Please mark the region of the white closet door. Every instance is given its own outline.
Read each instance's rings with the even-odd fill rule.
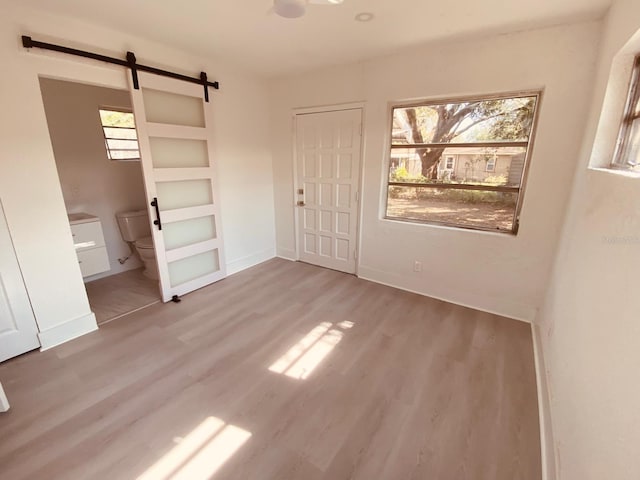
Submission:
[[[18,263],[2,207],[0,202],[0,362],[40,347],[37,326]]]
[[[212,115],[211,104],[204,101],[203,86],[144,73],[139,73],[139,91],[131,87],[134,111],[139,138],[143,173],[162,293],[163,301],[168,302],[175,296],[180,296],[224,278],[226,273],[218,200],[216,168],[213,157]]]

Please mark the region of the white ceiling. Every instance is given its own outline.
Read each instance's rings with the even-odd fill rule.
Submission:
[[[535,27],[598,18],[604,14],[612,0],[347,0],[340,6],[309,6],[306,17],[298,19],[285,19],[269,13],[273,0],[90,0],[20,0],[20,4],[81,19],[117,30],[137,35],[198,54],[210,55],[233,63],[266,76],[273,76],[335,64],[347,63],[390,53],[412,45],[445,39],[491,32],[502,33]],[[377,18],[368,23],[355,22],[354,17],[361,12],[373,12]]]

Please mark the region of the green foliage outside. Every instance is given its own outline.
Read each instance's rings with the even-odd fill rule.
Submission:
[[[449,201],[450,202],[470,204],[488,203],[493,204],[504,204],[511,205],[515,204],[516,196],[512,193],[474,190],[467,190],[447,188],[443,189],[407,187],[389,185],[389,197],[393,199],[404,198],[408,199],[413,198],[421,200]],[[440,184],[451,184],[457,182],[434,180],[430,179],[420,175],[410,175],[404,166],[400,166],[394,170],[390,177],[390,182]],[[480,184],[485,185],[504,185],[508,179],[503,175],[489,176]]]
[[[394,121],[403,127],[406,143],[411,144],[438,144],[492,141],[527,141],[530,135],[533,122],[536,97],[522,97],[449,103],[401,108],[394,109]],[[437,172],[437,166],[445,147],[428,147],[415,150],[420,158],[423,176],[434,178]]]

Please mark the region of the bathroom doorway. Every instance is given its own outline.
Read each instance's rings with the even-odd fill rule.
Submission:
[[[160,301],[157,267],[152,242],[135,124],[129,91],[40,77],[40,86],[59,178],[75,247],[89,302],[99,324],[103,324]]]

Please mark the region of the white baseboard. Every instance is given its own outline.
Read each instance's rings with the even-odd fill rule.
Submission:
[[[270,249],[240,258],[227,263],[227,275],[232,275],[239,272],[269,260],[276,257],[275,249],[271,248]]]
[[[532,333],[536,375],[538,398],[538,403],[540,431],[542,470],[543,475],[541,480],[556,480],[555,450],[552,426],[550,414],[550,399],[547,375],[544,360],[540,327],[534,323],[532,326]]]
[[[280,258],[281,258],[292,261],[297,261],[297,254],[295,250],[293,250],[282,248],[277,248],[276,256]]]
[[[507,299],[488,299],[483,296],[470,295],[464,292],[431,292],[419,289],[414,279],[396,274],[381,271],[361,265],[359,265],[357,277],[370,281],[454,304],[521,321],[528,323],[532,323],[537,313],[537,308],[528,305],[512,302]]]
[[[95,316],[92,312],[83,316],[55,326],[44,331],[39,332],[38,335],[41,345],[41,351],[44,351],[81,336],[94,331],[98,329]]]

